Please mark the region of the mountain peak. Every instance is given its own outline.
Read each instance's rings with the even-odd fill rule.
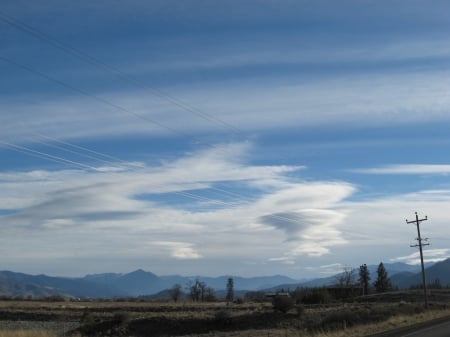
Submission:
[[[122,276],[146,276],[157,277],[157,275],[151,272],[146,271],[142,269],[138,269]]]

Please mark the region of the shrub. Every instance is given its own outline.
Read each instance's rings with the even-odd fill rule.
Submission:
[[[296,307],[297,315],[299,319],[303,317],[305,309],[303,305],[301,304],[297,304]]]
[[[272,304],[275,311],[279,311],[283,313],[286,313],[294,307],[294,301],[290,296],[286,296],[276,295],[273,299],[273,300]]]
[[[229,310],[223,309],[221,309],[216,312],[214,316],[214,320],[217,326],[222,327],[224,327],[229,325],[232,323],[232,319]]]
[[[239,297],[233,302],[236,304],[243,304],[244,302],[244,300],[240,297]]]
[[[333,301],[333,298],[329,292],[326,288],[315,288],[305,292],[301,298],[301,302],[305,304],[325,304],[329,303]]]
[[[358,320],[358,318],[356,314],[348,310],[341,310],[343,311],[333,312],[324,317],[321,324],[322,328],[326,330],[333,330],[345,328],[345,327],[354,325]]]
[[[82,316],[80,320],[80,324],[83,326],[89,326],[94,324],[95,322],[95,321],[94,317],[92,313],[88,311],[85,311]]]
[[[113,315],[113,321],[114,323],[119,325],[123,325],[127,324],[130,320],[130,314],[126,312],[118,312]]]

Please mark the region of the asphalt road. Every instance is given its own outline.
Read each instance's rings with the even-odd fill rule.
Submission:
[[[375,335],[371,337],[450,337],[450,317],[445,317],[447,318],[435,320],[431,322],[425,323],[410,327],[400,329],[393,331]]]

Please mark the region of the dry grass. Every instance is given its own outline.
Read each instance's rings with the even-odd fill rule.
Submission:
[[[450,309],[447,310],[437,311],[430,311],[414,315],[407,315],[395,316],[383,322],[363,325],[331,332],[321,332],[313,333],[291,328],[283,329],[245,330],[247,331],[218,332],[213,332],[204,334],[187,335],[183,337],[264,337],[346,337],[366,337],[378,333],[412,325],[415,324],[428,321],[442,317],[450,316]]]
[[[226,310],[230,316],[253,315],[257,316],[261,313],[272,312],[271,304],[251,303],[227,306],[223,303],[199,303],[183,302],[179,303],[135,302],[50,302],[28,301],[0,301],[0,310],[16,312],[19,316],[23,312],[54,314],[50,319],[62,320],[63,319],[79,321],[84,312],[89,312],[97,319],[110,319],[119,313],[126,313],[132,320],[140,318],[147,319],[157,317],[178,320],[189,318],[206,319],[214,318],[222,310]],[[396,315],[385,321],[363,325],[355,325],[344,330],[337,330],[333,332],[322,332],[313,334],[302,329],[296,329],[297,326],[307,326],[296,322],[295,315],[292,323],[283,321],[281,326],[286,326],[287,328],[274,328],[260,329],[264,326],[276,326],[274,325],[259,324],[252,325],[255,329],[251,330],[231,331],[224,331],[189,335],[193,337],[310,337],[361,337],[376,333],[430,320],[436,318],[450,315],[450,309],[444,310],[432,310],[415,314],[405,315]],[[361,304],[355,306],[321,307],[306,309],[305,318],[312,317],[325,317],[333,312],[346,310],[351,314],[353,309],[358,310]],[[57,337],[58,335],[42,330],[0,330],[0,337]],[[394,304],[394,308],[410,308],[405,304]],[[41,329],[41,325],[30,328]],[[338,328],[341,321],[337,320]],[[344,319],[339,315],[338,319]],[[295,313],[291,312],[291,316]]]
[[[23,330],[17,331],[7,330],[3,330],[5,331],[0,331],[0,337],[58,337],[54,334],[46,331],[30,330]]]
[[[327,333],[319,333],[312,336],[316,337],[363,337],[378,333],[419,323],[428,321],[442,317],[450,316],[450,308],[449,310],[433,311],[429,311],[414,315],[402,315],[393,317],[383,322],[358,326],[344,330]]]

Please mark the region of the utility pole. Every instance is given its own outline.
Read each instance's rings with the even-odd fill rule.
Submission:
[[[424,219],[419,219],[417,212],[415,212],[415,215],[416,219],[412,221],[405,220],[407,224],[415,223],[417,227],[417,230],[418,236],[416,239],[418,242],[418,244],[412,245],[409,247],[419,247],[421,263],[422,275],[422,279],[424,294],[425,303],[425,307],[428,308],[428,296],[426,280],[424,263],[423,254],[423,246],[429,245],[428,240],[428,238],[421,239],[420,228],[419,224],[423,221],[424,221],[428,220],[426,215]]]

